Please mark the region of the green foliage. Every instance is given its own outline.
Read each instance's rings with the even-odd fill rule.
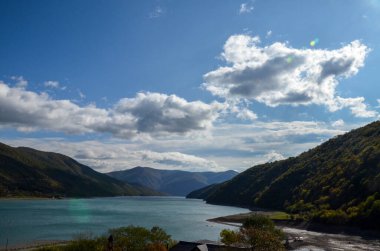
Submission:
[[[272,220],[289,220],[291,217],[291,215],[287,213],[283,212],[274,212],[270,214],[269,213],[269,218]]]
[[[260,207],[286,211],[295,215],[294,218],[310,219],[321,222],[335,224],[353,224],[376,229],[380,229],[379,215],[380,185],[380,122],[378,121],[343,135],[335,137],[315,148],[303,153],[297,157],[256,166],[249,169],[227,182],[202,189],[193,192],[187,197],[205,199],[208,203],[252,207]]]
[[[253,228],[267,230],[272,231],[275,227],[275,225],[272,220],[271,220],[267,217],[260,215],[255,215],[251,216],[243,222],[242,227],[243,228],[247,229],[248,228]]]
[[[242,225],[238,231],[228,230],[225,229],[220,232],[221,242],[229,246],[248,247],[252,250],[266,251],[267,250],[285,250],[283,245],[281,241],[283,240],[284,236],[283,232],[279,229],[276,229],[274,223],[267,217],[260,215],[254,215],[247,219]]]
[[[173,242],[168,234],[161,228],[156,226],[149,230],[145,228],[136,226],[129,226],[110,230],[109,234],[113,236],[114,240],[114,244],[115,250],[118,249],[122,250],[123,247],[128,247],[128,250],[133,251],[145,251],[148,246],[152,247],[155,246],[160,246],[165,247],[172,244]]]
[[[173,247],[175,243],[164,230],[156,226],[149,230],[145,228],[136,226],[129,226],[109,230],[109,234],[111,234],[113,238],[113,251],[120,251],[126,250],[131,251],[167,251],[167,248]],[[108,240],[105,236],[97,237],[93,237],[90,235],[80,235],[72,241],[65,245],[60,245],[40,248],[36,251],[100,251],[107,250]]]
[[[43,247],[36,250],[38,251],[102,251],[106,250],[107,243],[107,239],[105,237],[101,237],[93,238],[92,236],[88,235],[82,235],[78,236],[73,240],[67,244],[53,246],[47,247]]]
[[[134,186],[114,179],[104,174],[99,173],[88,167],[79,163],[73,159],[63,155],[55,153],[38,151],[30,148],[14,148],[0,143],[0,197],[26,197],[30,196],[37,197],[82,197],[105,196],[128,195],[160,195],[158,193],[146,188],[138,186]]]
[[[231,230],[225,229],[224,229],[220,232],[221,242],[228,246],[231,246],[242,242],[241,236],[239,232]]]

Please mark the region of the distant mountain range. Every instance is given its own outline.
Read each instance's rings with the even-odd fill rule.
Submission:
[[[315,148],[303,153],[297,157],[255,166],[238,175],[231,180],[220,184],[209,186],[193,192],[188,195],[189,198],[203,198],[207,203],[252,207],[259,207],[283,210],[308,217],[313,220],[326,223],[358,225],[380,229],[380,122],[376,121],[366,126],[352,131],[343,135],[335,137]]]
[[[235,177],[238,173],[232,170],[223,172],[192,172],[176,170],[162,170],[146,167],[137,167],[130,169],[108,173],[108,175],[119,180],[144,186],[170,195],[181,196],[185,196],[192,191],[209,185],[211,184],[220,183]]]
[[[119,181],[108,176],[95,171],[89,167],[79,163],[73,159],[61,154],[49,152],[44,152],[29,148],[21,147],[16,148],[0,143],[0,197],[22,197],[26,196],[47,197],[57,196],[78,197],[108,196],[127,195],[157,195],[161,194],[148,188]]]

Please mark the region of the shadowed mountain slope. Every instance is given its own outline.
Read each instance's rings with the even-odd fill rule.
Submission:
[[[259,207],[283,210],[307,216],[316,221],[342,224],[346,223],[371,227],[379,229],[380,223],[380,122],[378,121],[343,135],[337,136],[318,146],[296,157],[252,167],[229,181],[216,185],[207,187],[193,192],[188,195],[189,198],[200,198],[205,200],[209,203],[250,207]]]
[[[16,148],[0,143],[0,197],[28,196],[47,197],[56,196],[79,197],[106,196],[129,195],[157,195],[159,193],[145,187],[128,184],[114,179],[104,174],[95,171],[89,167],[79,163],[73,159],[61,154],[49,152],[44,152],[29,148],[21,147]]]

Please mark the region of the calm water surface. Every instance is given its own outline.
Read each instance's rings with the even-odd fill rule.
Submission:
[[[217,240],[221,229],[229,227],[205,221],[208,219],[226,215],[249,212],[247,209],[232,207],[209,205],[200,200],[190,199],[179,197],[115,197],[111,198],[75,199],[53,200],[0,200],[0,248],[8,237],[10,245],[41,240],[61,240],[70,239],[77,234],[90,232],[96,234],[103,234],[110,228],[125,226],[133,224],[150,228],[155,225],[162,227],[175,239],[191,241],[203,239]]]

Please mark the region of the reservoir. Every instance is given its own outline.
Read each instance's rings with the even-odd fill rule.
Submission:
[[[208,219],[228,215],[248,212],[247,209],[234,207],[210,205],[201,200],[191,199],[186,199],[182,197],[113,197],[109,198],[73,199],[52,200],[40,199],[0,200],[0,247],[4,247],[8,238],[9,245],[45,240],[69,240],[79,234],[90,233],[97,235],[106,233],[107,229],[131,225],[141,226],[149,228],[156,225],[161,227],[176,240],[192,241],[205,239],[212,240],[218,240],[220,231],[224,228],[230,227],[206,221]]]

